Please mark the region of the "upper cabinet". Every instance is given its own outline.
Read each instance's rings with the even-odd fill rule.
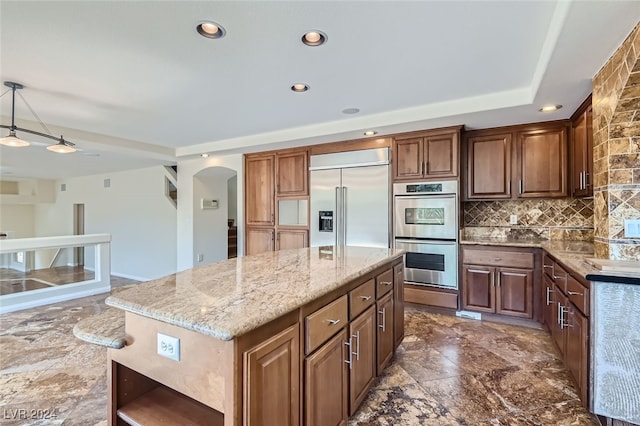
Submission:
[[[398,136],[393,139],[393,181],[416,180],[439,178],[449,178],[458,176],[458,157],[460,134],[461,127],[454,127],[441,129]]]
[[[538,198],[563,197],[568,195],[567,172],[567,139],[569,124],[565,121],[472,131],[465,134],[466,162],[465,173],[466,183],[465,200],[475,200]]]
[[[293,196],[308,195],[308,174],[307,151],[298,151],[296,152],[280,153],[276,155],[276,190],[277,196]]]
[[[590,95],[572,117],[572,126],[570,138],[570,176],[571,192],[573,197],[588,197],[593,196],[592,173],[593,175],[593,140],[592,117],[591,96]]]
[[[258,226],[272,226],[275,222],[275,184],[274,173],[275,155],[252,155],[245,157],[245,204],[246,224]]]

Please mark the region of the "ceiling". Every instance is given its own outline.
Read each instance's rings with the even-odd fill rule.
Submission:
[[[0,148],[0,172],[4,180],[13,177],[59,178],[100,173],[175,162],[205,152],[234,153],[361,138],[364,130],[375,129],[379,135],[460,124],[476,128],[567,118],[591,92],[591,80],[640,20],[640,1],[276,1],[0,1],[0,79],[24,84],[21,94],[55,136],[62,134],[81,149],[75,154],[60,155],[44,150],[43,140],[24,133],[18,135],[35,143],[27,148]],[[44,131],[19,96],[16,101],[16,125],[39,131]],[[213,20],[226,28],[226,37],[215,40],[202,37],[194,29],[202,20]],[[322,30],[329,38],[321,47],[305,47],[300,38],[307,30]],[[10,124],[11,92],[0,98],[3,124]],[[562,110],[544,115],[537,110],[545,104],[563,104]],[[289,87],[302,81],[311,87],[306,93],[293,93]],[[358,114],[343,114],[345,108],[359,108]]]

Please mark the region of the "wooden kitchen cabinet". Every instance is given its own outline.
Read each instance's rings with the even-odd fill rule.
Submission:
[[[460,126],[423,132],[411,133],[396,137],[393,141],[393,181],[417,180],[437,178],[450,178],[458,176]]]
[[[475,130],[465,133],[464,149],[465,153],[465,200],[473,200],[539,198],[562,197],[568,195],[568,170],[567,145],[569,129],[569,122],[565,120],[555,122],[539,123],[490,129]]]
[[[572,126],[570,140],[570,174],[571,192],[573,197],[588,197],[593,196],[593,187],[592,183],[593,167],[593,139],[592,116],[591,97],[590,95],[571,118]]]
[[[536,252],[519,249],[512,249],[505,247],[493,248],[465,246],[463,250],[462,281],[462,309],[466,310],[512,317],[534,319],[534,304],[537,298],[534,297]]]
[[[567,173],[567,137],[568,133],[566,124],[552,126],[545,126],[539,129],[520,131],[516,133],[516,181],[518,185],[517,198],[534,198],[563,197],[568,196]]]
[[[300,388],[300,356],[299,325],[295,324],[244,353],[244,387],[248,391],[244,393],[245,419],[245,425],[269,425],[273,424],[294,426],[300,424],[299,414]]]
[[[376,376],[376,311],[374,306],[370,306],[367,310],[350,323],[349,329],[349,333],[351,337],[351,347],[347,349],[352,351],[349,369],[349,415],[353,415],[357,410],[360,404],[365,397]]]
[[[323,426],[346,425],[348,416],[349,389],[348,384],[348,366],[345,362],[346,358],[345,353],[349,348],[344,344],[348,340],[346,329],[341,332],[331,339],[312,355],[305,360],[305,425],[312,425]],[[276,422],[272,424],[280,424]]]
[[[274,250],[274,244],[275,232],[273,228],[246,228],[246,234],[245,255],[251,255]]]
[[[380,375],[393,356],[394,348],[394,330],[393,293],[389,292],[376,302],[377,316],[377,374]]]
[[[280,250],[301,248],[308,247],[308,231],[304,229],[300,230],[294,229],[279,229],[276,234],[276,250]]]
[[[500,133],[493,135],[483,135],[467,138],[467,199],[506,199],[511,198],[511,186],[512,140],[512,133]]]
[[[304,151],[296,151],[280,153],[276,154],[275,158],[276,164],[276,196],[301,196],[308,195],[308,154],[305,149]]]
[[[394,267],[394,295],[393,299],[394,307],[394,348],[397,348],[401,344],[404,337],[404,264],[399,264]]]
[[[274,155],[245,156],[245,208],[246,222],[247,226],[267,226],[275,224],[275,204],[274,195],[275,191],[274,172]]]

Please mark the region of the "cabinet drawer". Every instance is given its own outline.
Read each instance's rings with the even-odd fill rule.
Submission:
[[[349,295],[350,313],[350,317],[352,320],[369,307],[375,303],[375,286],[374,279],[371,279],[350,292]]]
[[[569,299],[581,312],[587,316],[589,315],[589,290],[581,284],[581,283],[571,276],[568,276],[567,281],[566,288],[566,292]]]
[[[479,250],[465,250],[463,255],[464,263],[494,266],[520,268],[527,268],[532,269],[534,266],[534,257],[533,253],[499,251]]]
[[[562,266],[554,261],[552,272],[552,276],[553,280],[556,284],[556,285],[563,293],[567,294],[567,283],[569,275]]]
[[[310,315],[305,318],[306,342],[306,353],[308,354],[314,350],[323,343],[340,330],[347,324],[348,319],[347,294]]]
[[[376,296],[378,299],[393,289],[393,270],[389,269],[376,277]]]

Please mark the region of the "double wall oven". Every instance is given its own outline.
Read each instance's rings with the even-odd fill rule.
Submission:
[[[393,187],[394,193],[394,226],[395,248],[406,249],[405,269],[405,283],[451,289],[458,289],[458,263],[458,181],[443,181],[441,182],[404,183],[395,183]]]

